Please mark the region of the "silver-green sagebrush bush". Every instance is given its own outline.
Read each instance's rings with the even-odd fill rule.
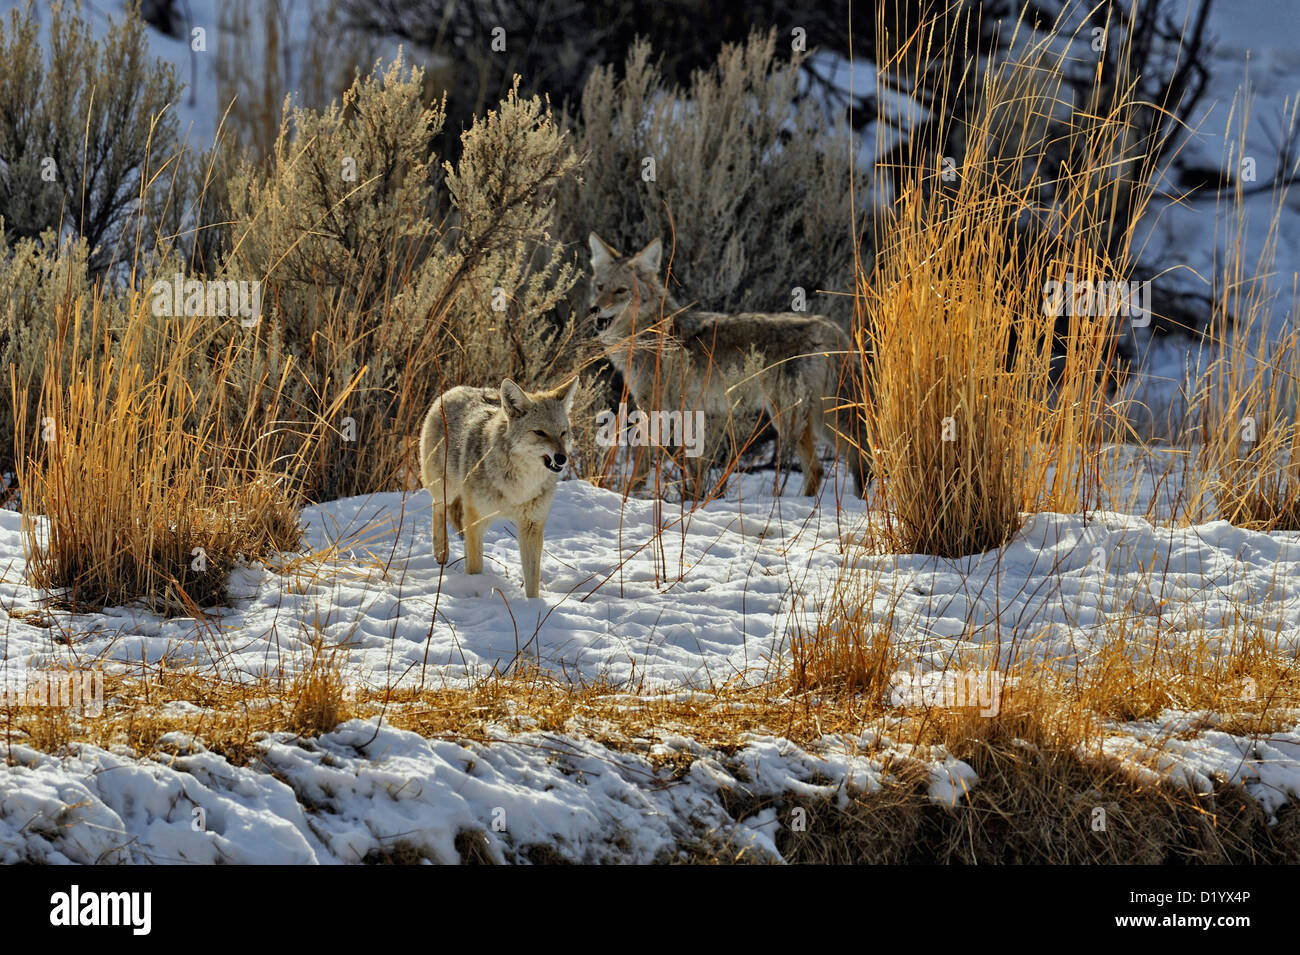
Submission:
[[[595,69],[584,90],[576,122],[575,145],[589,157],[581,187],[568,183],[558,213],[558,232],[570,242],[583,242],[591,230],[618,248],[638,249],[657,236],[663,240],[684,297],[698,307],[723,311],[776,311],[793,309],[793,288],[805,289],[808,311],[846,318],[851,310],[849,295],[815,295],[817,290],[848,292],[853,288],[854,235],[869,221],[866,163],[851,169],[853,142],[845,116],[833,117],[807,98],[800,98],[802,53],[787,62],[776,57],[776,33],[754,34],[746,44],[724,47],[713,69],[697,71],[687,89],[665,81],[644,41],[633,46],[619,79],[612,66]]]
[[[427,107],[422,100],[422,73],[399,62],[357,79],[339,103],[323,111],[287,107],[268,173],[244,166],[229,185],[235,224],[227,273],[263,282],[264,319],[255,333],[265,341],[268,368],[292,358],[296,364],[295,399],[305,407],[326,407],[357,378],[355,397],[343,408],[336,438],[322,443],[303,482],[311,496],[329,498],[407,484],[410,478],[412,424],[442,390],[455,385],[512,376],[533,386],[564,372],[571,319],[545,317],[568,291],[576,276],[548,232],[556,186],[578,168],[578,158],[540,99],[523,99],[514,92],[462,135],[463,154],[455,166],[438,163],[429,146],[445,119],[441,102]]]
[[[168,107],[178,99],[181,87],[171,66],[150,57],[143,21],[130,14],[116,21],[98,38],[79,7],[59,2],[51,5],[48,56],[39,44],[39,25],[30,2],[0,23],[0,158],[0,217],[5,220],[10,242],[22,238],[37,239],[49,229],[72,230],[87,240],[90,270],[99,275],[150,245],[154,235],[134,229],[133,216],[140,211],[141,199],[161,201],[155,194],[168,180],[158,174],[175,160],[178,149],[176,112]]]
[[[60,242],[54,230],[48,230],[37,239],[10,240],[4,222],[0,221],[0,332],[0,365],[6,377],[0,385],[0,463],[6,471],[13,469],[15,449],[14,421],[20,407],[34,420],[48,353],[65,382],[77,359],[87,356],[88,349],[70,340],[67,317],[76,301],[89,301],[93,290],[88,268],[89,250],[84,240],[70,238]]]

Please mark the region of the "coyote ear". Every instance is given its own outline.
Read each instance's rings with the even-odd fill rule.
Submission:
[[[593,232],[588,237],[589,248],[593,267],[597,267],[607,264],[614,259],[618,258],[618,253]]]
[[[656,274],[659,272],[662,255],[662,243],[660,238],[656,237],[643,249],[636,255],[635,261],[646,269]]]
[[[579,380],[576,375],[560,396],[562,398],[564,410],[566,415],[570,412],[577,390]]]
[[[523,390],[509,378],[503,380],[500,391],[502,406],[509,417],[517,417],[523,414],[531,405],[531,401]]]

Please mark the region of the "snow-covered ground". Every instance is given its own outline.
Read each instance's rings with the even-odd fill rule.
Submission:
[[[677,859],[682,846],[701,845],[748,854],[751,860],[780,861],[773,839],[779,825],[775,808],[738,821],[724,809],[718,794],[724,789],[762,796],[795,795],[846,803],[851,793],[880,789],[892,749],[864,757],[855,740],[829,739],[816,756],[775,737],[752,737],[738,756],[722,756],[680,736],[641,742],[640,751],[615,750],[581,736],[517,731],[483,743],[433,740],[371,721],[354,720],[315,740],[276,734],[261,741],[258,760],[239,768],[180,733],[162,739],[155,759],[82,745],[69,756],[51,756],[17,745],[13,764],[0,774],[0,863],[347,863],[406,847],[435,862],[458,862],[457,834],[463,831],[482,833],[487,851],[495,861],[527,861],[529,847],[542,847],[554,858],[584,862],[651,862]],[[933,799],[950,805],[975,779],[966,764],[940,758],[935,760],[930,788]],[[662,761],[682,754],[693,758],[684,779]]]
[[[81,660],[170,662],[201,667],[225,679],[256,678],[299,665],[319,638],[346,650],[347,677],[363,687],[461,687],[514,664],[538,665],[579,678],[644,689],[718,687],[741,677],[756,682],[773,677],[798,627],[810,625],[849,560],[874,620],[895,619],[908,653],[938,666],[961,650],[1033,637],[1033,650],[1072,665],[1107,635],[1104,622],[1115,613],[1151,619],[1186,609],[1188,637],[1231,633],[1244,606],[1277,626],[1283,651],[1300,648],[1300,532],[1251,532],[1220,521],[1192,527],[1163,527],[1123,513],[1033,514],[1011,542],[999,550],[953,560],[917,555],[876,555],[861,550],[866,505],[846,494],[837,509],[828,488],[822,501],[771,494],[767,475],[750,475],[724,499],[684,515],[675,503],[630,498],[575,480],[562,482],[548,523],[541,598],[525,599],[511,525],[497,523],[487,535],[485,574],[466,576],[458,549],[444,568],[432,556],[428,492],[349,499],[304,510],[308,545],[324,553],[281,572],[260,566],[240,568],[231,584],[232,605],[199,622],[127,607],[76,615],[44,609],[44,595],[26,582],[18,514],[0,511],[0,604],[9,614],[2,637],[8,660],[49,657],[51,630],[25,621],[43,613]]]
[[[17,514],[0,513],[0,605],[5,609],[3,652],[10,664],[121,667],[164,658],[228,680],[299,669],[318,633],[342,650],[345,678],[368,687],[457,685],[520,660],[572,677],[599,677],[636,689],[706,687],[734,679],[771,677],[797,626],[810,620],[847,560],[854,560],[875,619],[893,617],[901,647],[923,671],[983,648],[1048,655],[1068,667],[1088,660],[1107,636],[1106,620],[1122,614],[1131,630],[1185,612],[1186,640],[1231,635],[1244,606],[1278,632],[1281,652],[1294,653],[1300,640],[1300,533],[1253,533],[1219,522],[1188,528],[1159,527],[1124,514],[1037,515],[1001,550],[956,560],[863,554],[858,547],[866,508],[846,496],[837,510],[829,484],[821,501],[771,496],[769,476],[743,478],[730,495],[685,518],[674,504],[621,497],[577,480],[561,482],[548,530],[541,598],[524,598],[515,542],[507,524],[487,534],[485,574],[465,576],[458,544],[444,569],[431,556],[429,501],[425,492],[340,501],[304,512],[310,543],[326,553],[280,572],[258,567],[240,571],[231,608],[203,624],[128,608],[79,615],[47,610],[49,627],[30,623],[42,596],[26,582]],[[919,753],[885,740],[829,737],[803,749],[775,736],[755,734],[726,756],[669,734],[613,749],[584,735],[502,727],[493,741],[431,740],[372,721],[355,720],[316,740],[272,733],[258,742],[259,757],[240,768],[175,733],[149,754],[75,744],[66,755],[46,755],[16,744],[11,766],[0,774],[0,860],[355,861],[403,841],[434,860],[455,860],[454,838],[462,828],[485,832],[491,855],[520,859],[529,845],[546,844],[570,859],[649,860],[701,839],[774,857],[775,811],[738,822],[724,810],[719,788],[839,797],[880,787],[886,755],[908,755],[930,764],[932,799],[949,804],[979,782],[971,768],[940,751]],[[1154,724],[1115,726],[1105,751],[1131,760],[1138,775],[1158,770],[1203,791],[1214,777],[1243,783],[1271,811],[1300,793],[1300,724],[1260,742],[1213,732],[1183,738],[1192,715],[1169,712]],[[660,757],[684,750],[696,758],[687,776],[670,787]],[[202,829],[192,827],[196,806],[205,814]]]

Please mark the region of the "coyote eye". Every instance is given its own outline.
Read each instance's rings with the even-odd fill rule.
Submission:
[[[628,288],[624,287],[620,287],[614,290],[614,294],[620,295],[624,294],[628,292]]]
[[[533,429],[532,433],[538,436],[543,438],[547,437],[546,433],[542,430],[538,429]]]
[[[595,287],[598,292],[603,290],[604,287],[602,283],[596,283]]]

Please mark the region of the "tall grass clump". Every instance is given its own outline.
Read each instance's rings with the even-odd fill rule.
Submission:
[[[48,344],[36,419],[29,418],[22,403],[17,422],[22,518],[30,580],[56,600],[80,609],[140,602],[162,611],[188,613],[223,601],[229,573],[240,559],[255,561],[300,547],[297,488],[281,474],[284,439],[256,416],[232,405],[231,375],[247,357],[236,344],[214,358],[208,356],[208,322],[200,319],[160,319],[152,314],[148,296],[130,293],[114,308],[102,283],[87,297],[72,301],[57,319],[59,335]],[[283,380],[262,379],[265,406],[288,417]],[[108,321],[113,314],[121,314],[125,326],[116,334]],[[11,368],[11,388],[18,403],[19,381]],[[64,351],[80,357],[65,362]]]
[[[293,732],[303,735],[318,735],[330,731],[346,719],[351,699],[350,690],[341,671],[338,652],[325,649],[319,635],[310,642],[310,659],[306,660],[285,693],[288,710],[286,722]]]
[[[930,156],[925,141],[915,142],[910,165],[897,174],[900,185],[882,219],[874,267],[859,266],[855,323],[857,360],[870,391],[861,422],[883,505],[879,544],[891,550],[957,556],[1001,546],[1016,532],[1027,510],[1084,511],[1098,500],[1103,464],[1099,453],[1106,409],[1106,367],[1117,341],[1124,301],[1111,283],[1128,280],[1130,260],[1108,251],[1114,193],[1131,194],[1140,166],[1126,130],[1136,105],[1129,90],[1112,101],[1064,110],[1060,53],[1050,53],[1050,37],[1024,47],[1014,58],[979,69],[947,62],[948,88],[983,83],[982,108],[968,120],[959,157]],[[931,25],[911,35],[880,68],[882,85],[915,87],[924,49],[944,42]],[[1039,202],[1047,178],[1054,186],[1051,203]],[[1060,150],[1044,150],[1044,140],[1060,140]]]
[[[0,358],[6,369],[0,456],[17,474],[30,579],[54,598],[81,608],[142,601],[170,612],[189,612],[222,600],[229,571],[240,557],[255,560],[299,545],[296,489],[282,453],[290,432],[312,433],[320,408],[290,410],[280,397],[291,374],[274,381],[251,360],[248,335],[230,335],[228,315],[160,316],[149,294],[153,281],[182,271],[188,176],[196,166],[178,142],[172,103],[180,91],[170,68],[149,58],[146,30],[133,9],[98,38],[75,5],[53,6],[48,55],[39,45],[39,26],[31,5],[0,22],[0,49],[11,66],[0,85],[0,313]],[[252,405],[236,400],[235,381],[252,386],[241,389]],[[284,424],[297,413],[300,426]]]
[[[1223,225],[1222,246],[1226,251],[1221,270],[1216,268],[1216,283],[1208,338],[1212,359],[1200,379],[1191,414],[1197,425],[1196,479],[1191,508],[1194,519],[1214,517],[1257,530],[1300,530],[1300,427],[1296,415],[1300,394],[1300,328],[1294,319],[1300,295],[1292,275],[1290,322],[1284,325],[1273,313],[1283,296],[1269,290],[1268,279],[1275,274],[1276,250],[1289,179],[1300,172],[1299,160],[1288,170],[1278,170],[1272,195],[1271,210],[1263,238],[1252,259],[1247,241],[1250,234],[1242,176],[1235,176],[1227,210],[1215,220]],[[1229,121],[1232,141],[1245,144],[1251,105],[1245,96],[1234,101]],[[1292,101],[1283,122],[1294,133],[1297,101]],[[1227,156],[1230,167],[1236,168],[1241,157]]]
[[[838,576],[828,599],[823,602],[821,611],[792,638],[788,680],[792,692],[802,696],[813,694],[843,702],[857,699],[870,709],[878,709],[888,697],[892,681],[903,666],[903,653],[895,626],[895,606],[878,620],[873,612],[875,581],[868,579],[860,572]]]

